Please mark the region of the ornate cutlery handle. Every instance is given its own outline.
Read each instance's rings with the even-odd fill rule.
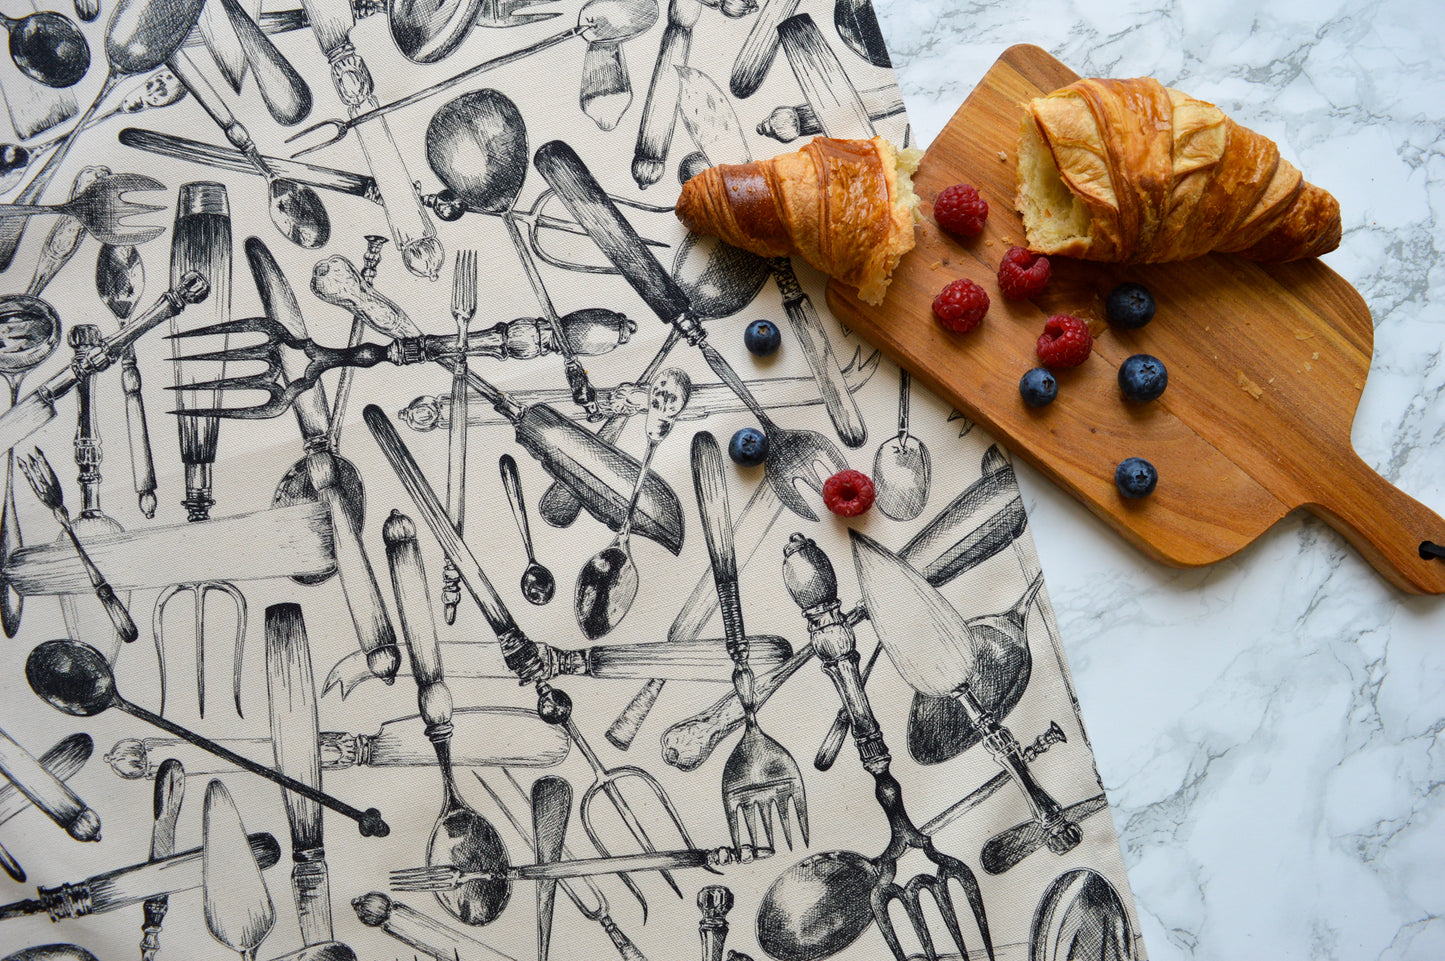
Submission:
[[[785,585],[805,616],[813,649],[819,656],[847,711],[852,732],[865,768],[876,777],[886,773],[891,759],[875,716],[868,701],[859,670],[859,660],[852,620],[842,612],[837,592],[836,574],[829,558],[812,540],[799,533],[793,533],[784,549],[783,576]]]
[[[375,289],[346,257],[337,254],[317,262],[312,271],[311,290],[319,299],[345,310],[364,321],[378,332],[395,338],[420,336],[421,330],[398,305]]]
[[[137,494],[139,508],[148,520],[154,517],[157,505],[156,489],[157,483],[142,393],[141,375],[132,348],[122,355],[122,372],[121,377],[133,473],[134,488]]]
[[[725,944],[729,928],[726,916],[734,904],[734,896],[727,887],[719,885],[708,885],[701,889],[697,897],[697,903],[702,915],[698,925],[702,951],[701,955],[702,961],[723,961]]]

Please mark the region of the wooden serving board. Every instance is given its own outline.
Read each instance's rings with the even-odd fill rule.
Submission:
[[[928,150],[913,181],[926,215],[918,230],[918,246],[901,261],[882,306],[864,305],[844,285],[830,284],[827,300],[836,316],[1073,495],[1147,554],[1172,565],[1195,566],[1215,562],[1245,547],[1293,509],[1305,507],[1327,520],[1396,586],[1414,593],[1445,593],[1445,562],[1419,556],[1421,541],[1445,542],[1445,520],[1380,478],[1352,449],[1349,432],[1371,362],[1373,330],[1367,305],[1348,283],[1319,261],[1263,266],[1220,254],[1182,263],[1124,267],[1053,258],[1050,288],[1034,301],[1007,301],[997,289],[996,266],[1009,245],[1024,243],[1021,220],[1014,209],[1015,145],[1023,102],[1077,80],[1077,75],[1040,48],[1021,44],[1004,52]],[[1019,398],[1018,378],[1038,363],[1033,347],[1048,314],[1068,312],[1087,320],[1095,335],[1094,355],[1081,367],[1058,372],[1060,395],[1048,408],[1031,409]],[[962,243],[941,233],[931,219],[931,201],[943,187],[960,182],[975,184],[990,204],[986,233]],[[931,316],[931,300],[947,283],[964,276],[988,290],[992,305],[981,327],[966,335],[949,334]],[[1170,371],[1167,391],[1155,402],[1137,405],[1123,400],[1116,381],[1119,363],[1139,351],[1160,357]],[[1159,307],[1153,323],[1135,332],[1112,328],[1104,320],[1103,299],[1115,284],[1128,280],[1146,284]],[[1127,456],[1142,456],[1157,466],[1160,483],[1148,498],[1127,501],[1114,488],[1114,467]]]

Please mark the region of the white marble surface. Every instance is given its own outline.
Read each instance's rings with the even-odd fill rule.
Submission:
[[[1445,727],[1445,601],[1397,593],[1323,522],[1296,512],[1236,558],[1203,570],[1169,570],[1142,557],[1042,476],[1020,464],[1021,484],[1104,783],[1108,788],[1151,958],[1324,958],[1437,959],[1445,956],[1445,757],[1438,738]],[[1437,255],[1445,243],[1445,140],[1445,38],[1427,23],[1430,4],[1284,0],[1269,4],[1047,3],[875,0],[918,140],[925,147],[998,55],[1014,42],[1037,43],[1084,76],[1152,76],[1222,106],[1239,121],[1276,139],[1287,157],[1341,200],[1345,231],[1342,246],[1325,261],[1363,293],[1376,322],[1375,357],[1353,431],[1354,446],[1367,462],[1416,499],[1444,514],[1440,346],[1445,290]]]

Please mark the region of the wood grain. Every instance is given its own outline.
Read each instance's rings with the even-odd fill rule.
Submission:
[[[1356,290],[1318,260],[1267,267],[1220,254],[1183,263],[1124,267],[1053,258],[1050,290],[1033,301],[1008,301],[997,291],[996,264],[1010,245],[1023,243],[1023,226],[1014,208],[1016,139],[1024,102],[1078,78],[1041,48],[1021,44],[1005,51],[930,147],[913,181],[927,215],[938,192],[954,182],[973,183],[991,206],[985,234],[962,243],[946,236],[925,215],[915,249],[901,262],[882,306],[863,305],[843,284],[829,284],[828,303],[837,317],[1074,496],[1148,555],[1175,566],[1211,564],[1244,548],[1293,509],[1307,508],[1335,527],[1391,582],[1409,593],[1445,593],[1445,563],[1419,557],[1421,540],[1445,541],[1445,520],[1380,478],[1351,448],[1350,429],[1371,363],[1373,328],[1368,308]],[[1095,334],[1094,356],[1079,368],[1059,372],[1060,398],[1044,409],[1030,409],[1018,396],[1018,379],[1037,362],[1033,346],[1049,313],[1069,312],[1086,320]],[[931,300],[948,281],[970,277],[990,293],[991,308],[981,327],[967,335],[951,335],[931,318]],[[1154,322],[1136,332],[1112,328],[1104,320],[1103,299],[1112,286],[1128,279],[1148,285],[1159,304]],[[1139,351],[1155,355],[1169,367],[1169,389],[1153,403],[1133,404],[1121,398],[1116,379],[1119,363]],[[1161,479],[1153,495],[1135,502],[1120,497],[1113,484],[1114,465],[1127,456],[1143,456],[1157,467]]]

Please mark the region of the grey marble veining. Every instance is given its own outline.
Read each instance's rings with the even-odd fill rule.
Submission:
[[[1445,694],[1445,600],[1402,595],[1378,576],[1339,535],[1315,517],[1296,512],[1239,555],[1206,569],[1174,570],[1150,562],[1038,474],[1020,463],[1021,483],[1103,780],[1109,791],[1151,958],[1439,959],[1445,954]],[[1153,76],[1225,108],[1236,120],[1278,140],[1285,156],[1341,200],[1344,241],[1325,261],[1364,295],[1376,325],[1375,357],[1352,432],[1357,453],[1386,478],[1437,512],[1445,512],[1441,344],[1445,326],[1445,225],[1437,214],[1445,200],[1445,44],[1425,4],[1399,2],[1148,3],[1041,4],[876,0],[918,143],[927,146],[1003,48],[1024,41],[1042,46],[1084,76]]]

